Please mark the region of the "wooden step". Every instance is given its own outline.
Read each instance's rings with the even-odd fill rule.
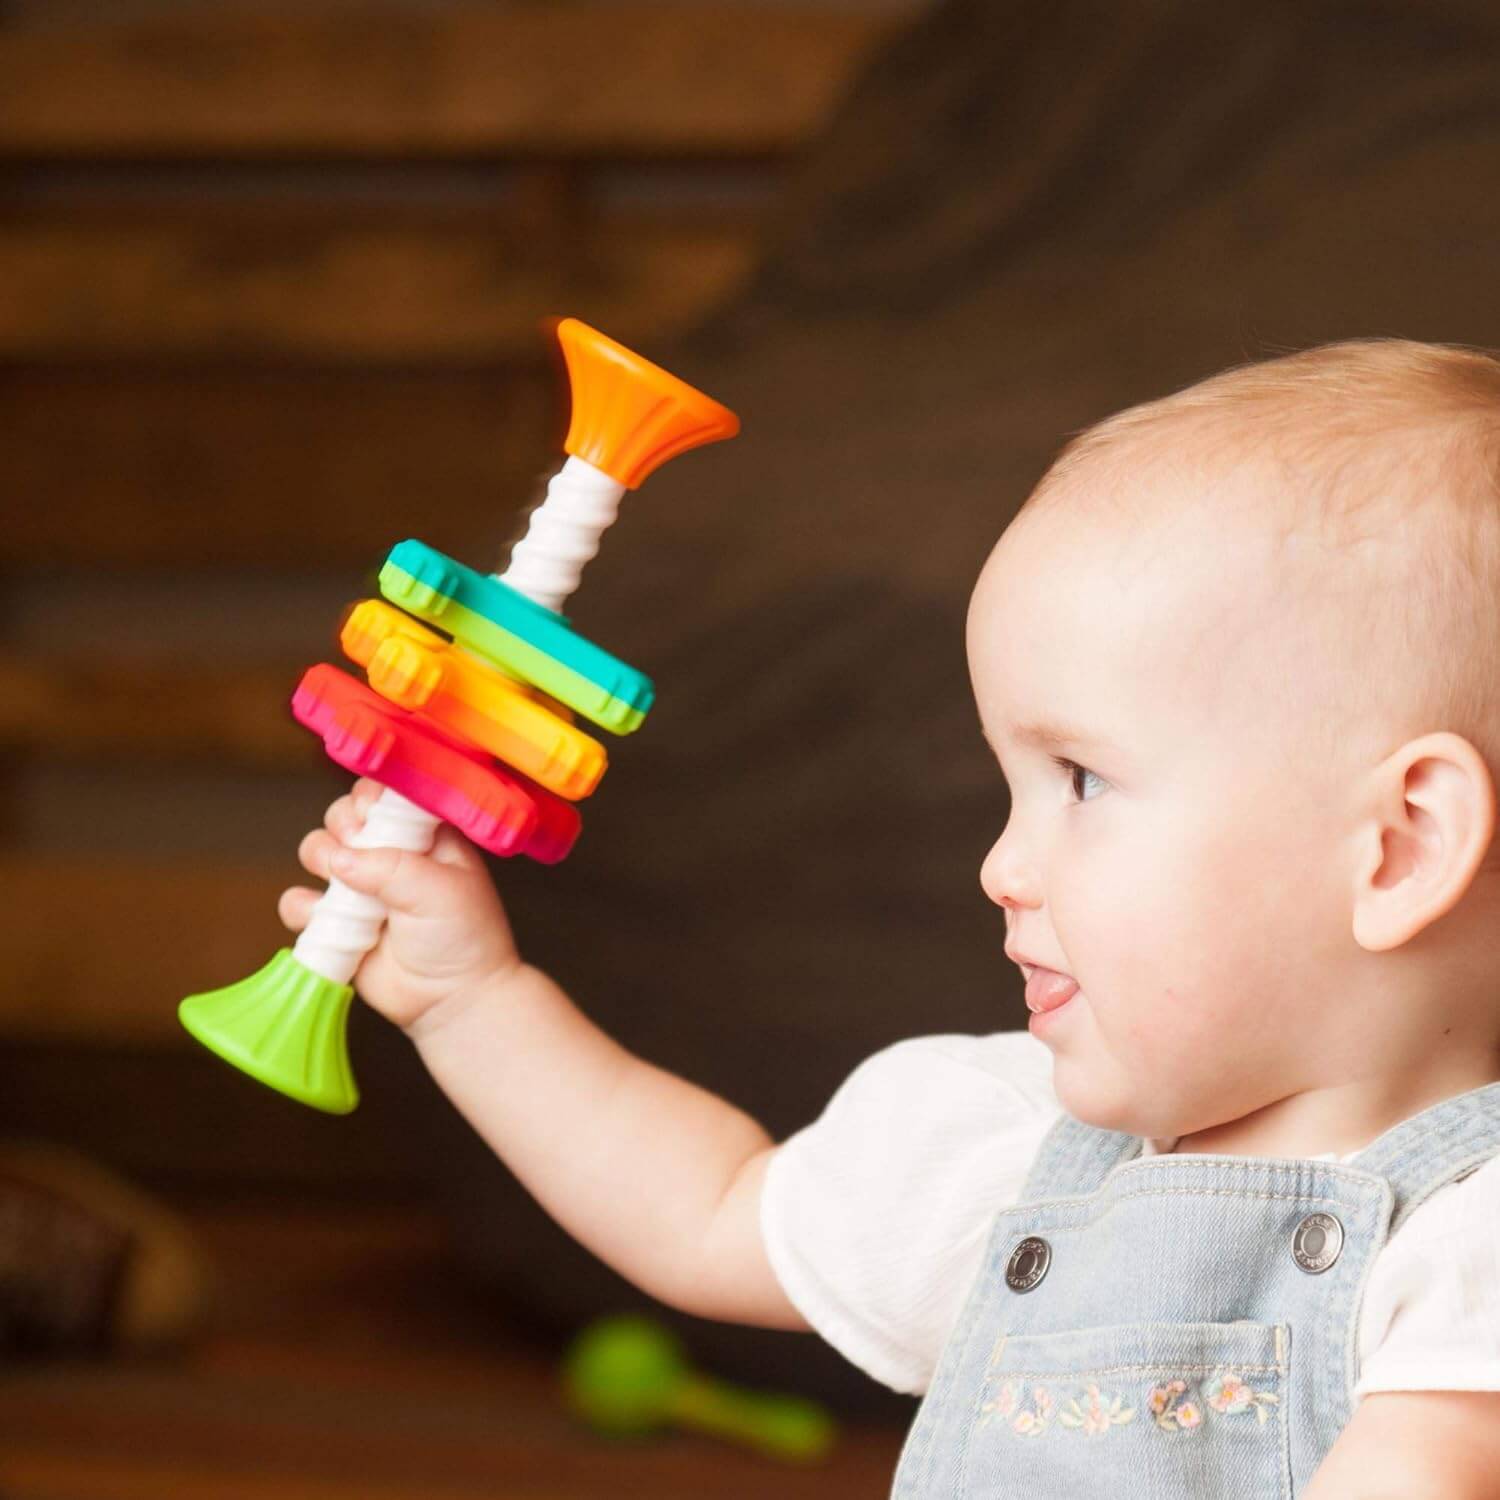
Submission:
[[[309,661],[264,666],[237,664],[227,668],[111,661],[106,649],[87,659],[21,658],[0,653],[0,748],[65,761],[119,762],[133,760],[170,761],[213,759],[218,762],[275,770],[302,770],[317,759],[308,749],[316,743],[293,719],[287,702]]]
[[[83,18],[0,28],[0,157],[97,159],[305,154],[331,156],[762,156],[795,150],[825,118],[851,72],[897,17],[806,5],[707,5],[647,0],[525,0],[517,4],[432,6],[382,13],[377,25],[361,6],[302,13],[295,5],[180,7],[110,19],[108,9],[90,9]]]
[[[72,1039],[89,1043],[185,1048],[195,1045],[177,1021],[176,1005],[187,994],[228,984],[259,969],[278,947],[293,940],[276,916],[276,897],[289,885],[309,882],[289,849],[287,863],[273,867],[207,865],[180,859],[83,858],[9,852],[0,857],[0,951],[6,958],[0,977],[0,1034],[11,1040]]]
[[[168,367],[63,368],[22,364],[0,369],[0,491],[17,498],[0,530],[0,560],[26,569],[87,563],[104,567],[249,565],[375,567],[394,541],[412,534],[477,565],[510,534],[512,515],[561,463],[567,396],[550,364],[524,371],[484,365],[455,369],[268,369]]]
[[[834,1453],[816,1465],[783,1465],[720,1441],[674,1432],[630,1442],[607,1441],[577,1424],[559,1396],[557,1356],[518,1339],[506,1326],[504,1309],[479,1296],[454,1263],[441,1220],[419,1205],[318,1210],[279,1198],[253,1207],[194,1211],[189,1220],[221,1276],[220,1312],[200,1342],[175,1360],[7,1367],[0,1375],[0,1486],[8,1500],[69,1500],[86,1494],[134,1500],[483,1500],[502,1495],[554,1500],[629,1494],[671,1500],[702,1497],[840,1500],[882,1494],[889,1484],[901,1442],[900,1426],[845,1422]]]
[[[429,224],[338,223],[273,206],[208,207],[185,223],[140,222],[139,213],[71,215],[65,208],[0,224],[0,360],[50,362],[133,360],[248,360],[316,363],[535,362],[547,354],[546,317],[574,315],[628,344],[671,335],[702,318],[742,286],[756,259],[756,231],[746,225],[600,216],[568,243],[475,213]]]

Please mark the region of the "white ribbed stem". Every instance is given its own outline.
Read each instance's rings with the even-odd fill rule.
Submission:
[[[584,564],[596,554],[603,531],[615,520],[625,487],[583,460],[571,456],[550,482],[545,499],[532,513],[527,534],[513,549],[509,567],[499,578],[535,602],[558,613],[576,587]],[[365,955],[376,945],[388,912],[383,903],[332,878],[293,948],[294,957],[313,971],[339,983],[349,983]],[[442,821],[388,787],[374,803],[362,829],[350,841],[355,848],[390,847],[426,853]]]
[[[549,483],[545,500],[531,513],[528,531],[512,550],[509,567],[500,577],[503,581],[535,602],[560,613],[565,602],[577,588],[583,565],[596,554],[602,534],[614,521],[626,487],[581,458],[570,457]]]
[[[318,974],[340,983],[349,983],[364,956],[376,945],[388,911],[379,899],[356,891],[335,877],[315,906],[308,923],[293,948],[294,957]],[[357,848],[390,847],[424,853],[430,848],[441,820],[387,787],[373,805],[364,824],[348,841]]]

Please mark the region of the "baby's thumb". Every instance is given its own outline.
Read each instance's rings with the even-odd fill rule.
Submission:
[[[331,871],[341,881],[355,891],[375,897],[390,909],[406,912],[414,911],[422,901],[421,855],[391,847],[353,848],[345,846],[335,851],[330,860]]]

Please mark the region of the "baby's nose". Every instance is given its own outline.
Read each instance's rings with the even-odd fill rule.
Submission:
[[[1016,850],[1003,837],[993,845],[980,868],[980,887],[991,902],[1007,911],[1037,905],[1039,884],[1028,863],[1022,860]]]

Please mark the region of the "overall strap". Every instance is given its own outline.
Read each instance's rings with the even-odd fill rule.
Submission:
[[[1063,1112],[1044,1136],[1030,1169],[1022,1193],[1022,1201],[1087,1194],[1096,1190],[1116,1165],[1139,1155],[1143,1143],[1139,1137],[1088,1125]]]
[[[1436,1190],[1476,1170],[1500,1151],[1500,1080],[1441,1101],[1388,1129],[1347,1164],[1384,1176],[1391,1184],[1395,1204],[1387,1233],[1393,1234],[1408,1215]]]

